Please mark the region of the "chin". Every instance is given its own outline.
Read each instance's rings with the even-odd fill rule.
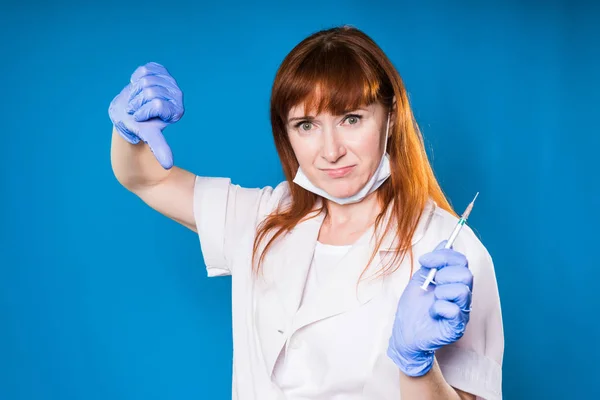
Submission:
[[[330,195],[334,197],[341,198],[345,198],[353,195],[357,193],[360,189],[357,185],[348,183],[347,184],[329,185],[324,185],[323,189]]]

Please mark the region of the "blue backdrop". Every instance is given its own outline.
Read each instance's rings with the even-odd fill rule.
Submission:
[[[589,1],[490,1],[486,2],[406,1],[308,1],[291,3],[227,1],[210,3],[125,1],[83,5],[60,0],[51,6],[26,2],[0,5],[0,100],[2,116],[0,259],[0,400],[35,399],[228,399],[231,392],[230,278],[206,279],[198,236],[151,210],[117,183],[110,166],[111,125],[106,108],[137,66],[152,60],[164,64],[176,78],[185,94],[186,116],[166,131],[178,165],[202,175],[231,177],[235,183],[248,186],[276,185],[282,178],[267,119],[270,89],[278,64],[297,42],[317,30],[341,24],[353,24],[370,34],[390,56],[405,80],[437,174],[453,205],[461,212],[477,190],[481,192],[470,222],[495,259],[505,325],[504,393],[506,399],[600,398],[597,382],[598,337],[598,257],[592,254],[597,243],[599,186],[598,181],[600,58],[600,7]]]

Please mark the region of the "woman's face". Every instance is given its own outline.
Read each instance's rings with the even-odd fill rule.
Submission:
[[[288,114],[287,129],[291,144],[301,168],[312,183],[334,197],[345,197],[353,195],[363,188],[379,165],[383,153],[387,119],[387,111],[379,102],[354,110],[350,110],[342,115],[333,115],[326,113],[315,115],[306,115],[303,105],[292,108]]]

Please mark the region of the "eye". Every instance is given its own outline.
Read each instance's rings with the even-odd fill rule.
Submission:
[[[311,129],[312,125],[312,123],[308,122],[304,122],[303,124],[302,122],[301,128],[306,131]]]
[[[295,123],[295,128],[300,130],[301,131],[305,132],[310,131],[313,127],[313,123],[309,121],[301,121],[296,124]]]
[[[355,125],[359,123],[362,118],[362,116],[357,114],[350,114],[349,116],[348,114],[344,120],[344,121],[351,125]]]

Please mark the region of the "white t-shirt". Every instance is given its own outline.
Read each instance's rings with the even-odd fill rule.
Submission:
[[[399,369],[386,354],[399,299],[410,278],[410,271],[418,271],[418,257],[432,250],[453,231],[458,219],[438,206],[431,200],[427,203],[411,241],[414,258],[405,257],[394,272],[382,278],[358,282],[360,277],[370,277],[395,250],[392,235],[381,236],[371,229],[355,242],[337,266],[331,269],[316,267],[317,275],[309,274],[324,213],[314,213],[276,241],[264,258],[259,275],[254,275],[251,263],[257,228],[267,216],[291,200],[287,181],[273,187],[247,189],[233,184],[229,179],[196,177],[194,193],[194,215],[208,277],[231,275],[233,356],[232,400],[288,400],[279,383],[310,400],[400,400]],[[469,227],[465,226],[452,247],[467,257],[474,280],[470,320],[462,339],[435,352],[444,379],[452,386],[476,395],[478,399],[501,400],[502,366],[504,343],[501,309],[493,262],[487,250]],[[380,238],[383,244],[376,248],[375,243]]]

